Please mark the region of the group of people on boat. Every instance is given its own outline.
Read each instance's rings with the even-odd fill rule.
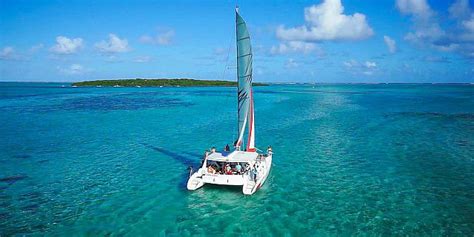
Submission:
[[[250,172],[252,178],[256,180],[257,174],[257,170],[259,166],[259,162],[263,161],[267,155],[259,154],[258,156],[257,163],[250,167],[249,163],[241,162],[220,162],[214,161],[208,163],[206,169],[207,169],[207,173],[211,174],[232,175],[240,175],[245,173]],[[201,165],[202,166],[209,155],[216,152],[216,148],[212,147],[210,150],[206,150],[204,156],[202,160]],[[230,148],[228,144],[227,144],[223,151],[229,152]],[[272,149],[270,145],[267,150],[268,154],[272,154]]]
[[[207,167],[207,172],[211,174],[218,174],[235,175],[239,175],[245,173],[249,168],[249,167],[248,163],[243,164],[239,162],[209,162],[208,166]]]

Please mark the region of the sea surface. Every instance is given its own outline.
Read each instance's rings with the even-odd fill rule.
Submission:
[[[274,151],[272,171],[265,185],[253,196],[244,196],[238,187],[206,186],[194,192],[185,190],[189,166],[197,166],[205,149],[215,146],[219,149],[233,142],[237,134],[236,88],[74,88],[67,84],[37,83],[0,83],[0,236],[31,234],[56,236],[89,235],[137,236],[142,235],[167,236],[270,236],[361,235],[474,236],[474,85],[388,84],[348,84],[274,85],[255,88],[256,145],[263,150],[271,144]]]

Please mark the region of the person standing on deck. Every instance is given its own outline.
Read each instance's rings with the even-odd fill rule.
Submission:
[[[251,169],[251,174],[254,182],[255,180],[256,182],[257,176],[257,170],[255,166],[255,165],[254,163],[252,170]]]

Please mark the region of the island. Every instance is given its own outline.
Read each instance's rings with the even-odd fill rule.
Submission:
[[[83,87],[202,87],[213,86],[228,87],[237,86],[237,82],[233,81],[215,80],[201,80],[184,78],[172,79],[144,79],[138,78],[136,79],[128,79],[106,80],[100,80],[77,82],[73,83],[72,86]],[[266,86],[269,84],[259,83],[252,83],[253,86]]]

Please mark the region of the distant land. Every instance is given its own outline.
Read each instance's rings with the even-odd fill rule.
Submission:
[[[218,86],[225,87],[236,86],[237,82],[232,81],[214,80],[200,80],[183,78],[179,79],[142,79],[139,78],[135,79],[129,79],[107,80],[100,80],[76,82],[71,85],[80,87],[81,86],[87,87],[88,86],[95,86],[112,87],[116,86],[125,87],[157,87],[161,86],[166,87],[174,87],[178,86],[187,87],[195,87]],[[254,86],[266,86],[269,84],[259,83],[253,83]]]

